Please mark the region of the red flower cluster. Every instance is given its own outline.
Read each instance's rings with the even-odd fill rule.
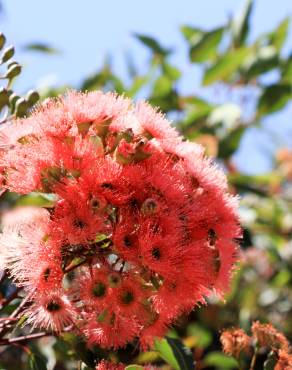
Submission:
[[[1,266],[9,269],[17,284],[24,287],[30,296],[31,305],[26,312],[28,323],[58,332],[68,325],[84,333],[89,343],[108,348],[117,348],[138,337],[143,348],[151,344],[154,337],[163,335],[169,326],[180,314],[187,313],[195,306],[205,302],[205,298],[215,291],[221,295],[227,289],[237,255],[236,239],[241,235],[236,214],[237,200],[227,193],[226,176],[205,156],[201,146],[183,140],[164,117],[145,103],[135,105],[129,100],[110,93],[95,92],[86,94],[71,92],[64,97],[44,102],[30,117],[15,121],[1,130],[0,159],[2,187],[21,194],[36,192],[47,193],[53,205],[47,208],[22,208],[11,211],[4,219],[0,245]]]

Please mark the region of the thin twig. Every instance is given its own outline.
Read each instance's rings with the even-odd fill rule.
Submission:
[[[256,345],[253,356],[251,362],[250,366],[250,370],[254,370],[255,368],[257,358],[258,350],[258,345]]]
[[[0,345],[6,345],[23,342],[35,339],[38,339],[46,336],[50,336],[53,334],[45,332],[39,332],[41,333],[36,333],[28,335],[12,338],[5,338],[0,340]]]

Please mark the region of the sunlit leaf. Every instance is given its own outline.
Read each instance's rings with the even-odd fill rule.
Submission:
[[[233,36],[234,44],[234,45],[238,47],[243,45],[247,37],[249,30],[249,20],[253,5],[253,0],[246,0],[243,8],[239,14],[235,17],[234,18],[231,24],[231,31]]]
[[[249,48],[239,48],[228,53],[223,56],[212,66],[206,70],[203,80],[203,85],[208,85],[215,82],[226,81],[236,72],[238,68],[243,62],[250,52]]]
[[[279,51],[281,49],[287,37],[289,25],[290,18],[288,17],[286,17],[277,27],[275,31],[270,34],[270,43],[276,47]]]
[[[246,78],[250,79],[258,76],[270,70],[279,66],[279,57],[277,49],[273,46],[264,46],[258,50],[258,52],[254,54],[248,59],[243,68],[245,69],[244,73]]]
[[[180,340],[166,337],[165,339],[159,339],[155,340],[154,349],[157,350],[162,359],[165,361],[176,370],[195,370],[194,360],[190,351],[190,350],[185,347]]]
[[[55,203],[57,199],[55,195],[53,194],[49,194],[33,192],[32,193],[25,195],[22,196],[17,200],[16,205],[19,206],[31,206],[40,207],[51,208],[55,206]]]

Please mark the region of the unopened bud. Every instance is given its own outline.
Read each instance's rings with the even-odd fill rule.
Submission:
[[[18,94],[12,93],[9,98],[9,103],[11,111],[13,112],[15,108],[15,105],[18,99],[19,101],[20,97],[21,96],[16,95]]]
[[[11,93],[12,92],[2,87],[0,89],[0,108],[1,110],[4,106],[9,104],[9,96]]]
[[[1,60],[1,64],[5,63],[7,61],[13,57],[15,50],[13,46],[10,46],[6,48],[3,52]]]
[[[152,215],[157,213],[158,209],[158,205],[155,199],[151,198],[147,198],[143,203],[141,207],[141,212],[145,215]]]
[[[6,78],[10,80],[12,79],[21,73],[21,67],[20,65],[16,63],[17,64],[12,64],[9,68],[4,76]]]
[[[27,94],[26,95],[26,99],[28,102],[30,106],[32,106],[37,103],[40,98],[39,93],[37,91],[33,90],[29,90]]]
[[[1,32],[0,33],[0,51],[2,49],[6,41],[6,39],[5,35]]]
[[[27,101],[23,98],[20,98],[16,101],[15,106],[15,113],[17,117],[22,117],[26,115],[29,108],[29,105]]]

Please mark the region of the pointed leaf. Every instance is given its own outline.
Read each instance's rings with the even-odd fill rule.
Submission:
[[[170,49],[166,49],[163,47],[153,38],[152,37],[140,34],[134,34],[135,37],[139,40],[145,45],[153,51],[153,53],[163,56],[165,56],[169,54],[171,50]]]
[[[287,84],[275,84],[267,87],[259,99],[258,106],[258,110],[260,115],[268,114],[279,110],[283,108],[290,100],[292,96],[292,90],[291,85]]]
[[[285,62],[282,68],[282,82],[288,83],[288,84],[292,85],[292,55],[290,55],[290,56]]]
[[[154,345],[154,349],[157,350],[161,358],[167,362],[170,366],[176,370],[195,370],[194,360],[192,356],[191,351],[183,345],[183,344],[180,340],[166,337],[165,339],[157,339]]]
[[[185,25],[181,27],[181,32],[182,32],[184,37],[191,45],[194,44],[200,39],[204,32],[201,29]]]
[[[279,66],[279,57],[277,49],[273,46],[262,46],[255,55],[251,56],[247,62],[244,68],[245,69],[244,73],[247,79],[251,79],[269,71],[270,70]]]
[[[246,1],[242,10],[241,13],[236,16],[233,21],[231,25],[231,31],[233,35],[234,44],[237,48],[238,47],[243,45],[247,37],[249,29],[249,20],[253,5],[253,0],[246,0]]]
[[[206,70],[203,80],[203,85],[208,85],[215,82],[225,81],[229,79],[243,62],[250,52],[250,49],[246,48],[241,48],[234,50],[225,55],[221,57],[218,62]]]
[[[40,42],[36,43],[31,43],[24,46],[23,49],[27,51],[32,51],[44,53],[49,54],[60,54],[60,51],[57,49],[53,47],[48,44]]]
[[[223,36],[224,29],[225,28],[221,27],[209,32],[206,32],[200,37],[196,43],[192,43],[192,46],[190,50],[190,60],[193,62],[203,62],[212,58],[216,55],[218,46]]]
[[[279,25],[275,31],[271,33],[270,38],[270,43],[274,46],[279,50],[281,49],[287,37],[289,25],[289,21],[290,21],[289,17],[286,17]]]

